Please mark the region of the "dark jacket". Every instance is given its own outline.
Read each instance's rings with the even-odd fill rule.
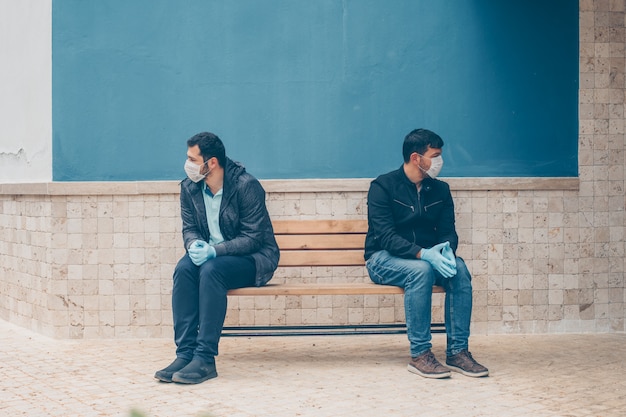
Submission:
[[[368,231],[365,243],[365,257],[366,261],[375,251],[386,250],[392,255],[403,258],[416,258],[418,252],[423,248],[429,248],[441,242],[449,241],[452,249],[456,252],[458,244],[458,237],[455,228],[454,204],[448,184],[439,180],[427,178],[422,181],[419,194],[415,185],[408,179],[402,167],[399,169],[382,175],[371,182],[368,197]]]
[[[265,192],[258,180],[248,173],[242,165],[227,158],[224,170],[223,193],[219,216],[220,229],[225,241],[215,246],[217,256],[231,255],[238,256],[252,255],[256,266],[256,286],[262,286],[270,280],[277,267],[279,259],[279,250],[274,236],[273,229],[265,203]],[[197,239],[209,242],[210,235],[206,215],[206,211],[203,196],[203,181],[196,183],[187,178],[181,182],[181,213],[183,224],[183,239],[186,250]]]

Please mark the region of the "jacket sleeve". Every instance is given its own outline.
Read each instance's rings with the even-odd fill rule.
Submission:
[[[237,194],[239,201],[239,229],[238,234],[231,239],[225,241],[215,246],[215,249],[218,256],[229,255],[248,255],[259,251],[265,242],[264,238],[266,233],[272,233],[272,227],[268,212],[265,203],[265,192],[258,180],[251,178],[240,184]]]
[[[397,233],[392,213],[392,209],[393,199],[388,193],[377,181],[372,181],[368,194],[368,221],[370,230],[377,241],[380,249],[386,250],[392,255],[403,258],[416,258],[417,254],[421,250],[420,246],[409,241]]]
[[[196,240],[206,240],[202,235],[197,220],[196,209],[195,209],[191,195],[186,187],[181,184],[180,202],[181,206],[182,229],[183,239],[185,250],[188,250],[189,246]]]
[[[455,227],[455,216],[453,200],[448,183],[443,183],[445,186],[445,191],[444,206],[440,217],[437,226],[438,238],[438,242],[442,242],[449,241],[451,247],[455,254],[458,247],[458,236]]]

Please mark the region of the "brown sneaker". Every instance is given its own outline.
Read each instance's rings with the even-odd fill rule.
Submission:
[[[446,360],[446,365],[452,370],[470,377],[481,377],[488,376],[489,372],[487,368],[476,362],[468,350],[464,350],[453,356],[448,356]]]
[[[416,358],[412,358],[407,367],[408,371],[419,375],[426,378],[434,378],[438,379],[443,378],[447,378],[451,376],[451,372],[438,361],[432,352],[429,350]]]

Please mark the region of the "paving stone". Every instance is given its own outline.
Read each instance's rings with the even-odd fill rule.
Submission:
[[[220,345],[221,353],[217,360],[219,377],[198,385],[185,385],[161,383],[153,379],[154,372],[170,363],[174,355],[173,341],[165,339],[55,340],[29,331],[0,320],[0,416],[111,416],[130,417],[133,410],[147,417],[170,416],[214,417],[291,416],[419,416],[578,417],[622,417],[626,409],[626,381],[625,375],[626,334],[486,335],[473,336],[470,341],[475,358],[490,368],[490,378],[473,379],[454,373],[448,380],[429,380],[407,372],[408,343],[404,335],[276,337],[224,337]],[[440,360],[445,360],[445,335],[435,334],[433,351]]]

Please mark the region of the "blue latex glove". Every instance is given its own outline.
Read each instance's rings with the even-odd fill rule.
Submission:
[[[445,256],[444,257],[444,252],[448,255],[447,249],[451,250],[449,242],[446,241],[435,246],[429,249],[422,248],[421,253],[421,259],[422,259],[430,263],[434,269],[440,273],[444,278],[450,278],[456,274],[456,261]]]
[[[456,268],[456,257],[450,245],[449,246],[449,241],[444,243],[448,243],[448,245],[443,248],[442,254],[445,258],[455,263],[455,270]]]
[[[213,246],[209,245],[207,242],[200,240],[195,240],[190,246],[188,250],[188,254],[192,261],[197,267],[201,265],[208,260],[216,257],[216,252]]]

